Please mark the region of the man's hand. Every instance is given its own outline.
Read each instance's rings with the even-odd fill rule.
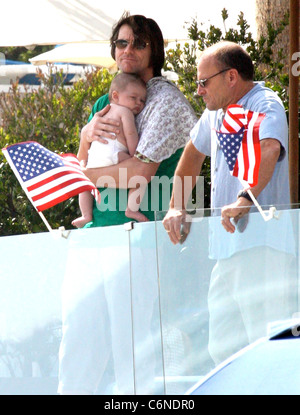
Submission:
[[[108,105],[100,111],[95,114],[90,122],[83,127],[82,132],[82,137],[86,142],[90,143],[97,140],[107,145],[107,141],[103,137],[110,139],[115,139],[117,134],[119,134],[120,130],[120,123],[114,119],[108,118],[103,118],[104,115],[108,113],[110,109],[110,105]]]
[[[173,208],[172,207],[167,213],[162,223],[165,228],[172,243],[175,245],[178,243],[183,243],[188,236],[191,224],[191,221],[187,221],[187,216],[185,211]]]
[[[240,197],[237,201],[229,205],[223,207],[221,211],[221,222],[223,226],[227,232],[234,233],[235,231],[235,227],[231,220],[231,218],[233,218],[235,223],[236,223],[245,215],[249,212],[251,205],[252,207],[252,202],[251,202],[246,199],[242,197]]]

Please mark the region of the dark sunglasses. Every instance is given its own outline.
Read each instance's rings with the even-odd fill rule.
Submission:
[[[205,88],[205,85],[207,81],[220,74],[231,69],[232,68],[227,68],[225,69],[224,69],[217,73],[205,79],[199,80],[196,81],[197,86],[199,86],[203,88]]]
[[[124,49],[130,44],[134,49],[141,50],[145,49],[150,43],[148,43],[140,39],[135,39],[132,41],[130,41],[122,39],[118,39],[113,42],[118,49]]]

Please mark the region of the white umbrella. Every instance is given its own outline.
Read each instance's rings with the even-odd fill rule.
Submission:
[[[189,0],[176,6],[167,1],[155,0],[148,2],[142,2],[138,0],[117,0],[111,1],[87,0],[1,0],[0,47],[13,46],[48,45],[63,44],[72,42],[108,40],[111,34],[112,27],[119,19],[126,9],[133,14],[142,14],[156,20],[162,30],[165,39],[182,39],[187,37],[187,28],[193,17],[207,27],[211,24],[222,27],[221,11],[227,3],[222,0],[211,0],[208,7],[198,0]],[[255,1],[243,2],[239,0],[229,0],[227,7],[229,14],[228,25],[235,25],[239,12],[243,10],[253,32],[255,25]]]
[[[73,42],[108,40],[110,38],[112,27],[117,20],[111,17],[102,7],[103,3],[98,0],[29,0],[24,1],[16,0],[11,0],[7,1],[1,0],[0,47],[15,46],[52,45]]]
[[[112,72],[118,71],[117,70],[116,62],[112,59],[110,51],[110,46],[109,42],[90,42],[86,43],[70,43],[54,48],[54,49],[36,56],[29,61],[35,65],[42,65],[48,63],[74,63],[84,65],[93,65],[108,68]]]

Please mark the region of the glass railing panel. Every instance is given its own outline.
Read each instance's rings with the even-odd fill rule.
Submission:
[[[57,394],[59,377],[65,392],[107,394],[183,394],[216,365],[216,354],[221,355],[221,360],[244,345],[246,332],[231,309],[232,303],[224,303],[223,293],[212,290],[211,279],[220,265],[227,268],[226,285],[239,305],[243,304],[242,323],[247,326],[247,343],[266,333],[268,323],[277,324],[281,320],[299,316],[299,210],[277,210],[278,217],[265,222],[259,213],[252,213],[245,224],[241,223],[234,234],[225,233],[218,217],[207,217],[208,211],[199,211],[193,218],[189,235],[182,244],[172,245],[161,221],[165,212],[159,213],[156,222],[135,224],[133,228],[120,226],[71,231],[68,237],[53,237],[50,233],[4,237],[0,238],[1,265],[0,270],[0,394]],[[212,327],[218,334],[217,348],[211,346]],[[227,336],[223,329],[234,322],[234,335]]]
[[[269,328],[281,321],[295,317],[299,309],[299,280],[298,276],[299,262],[299,210],[276,210],[276,217],[266,221],[259,212],[252,213],[239,222],[236,231],[232,234],[225,231],[220,220],[220,216],[205,217],[207,212],[199,211],[192,221],[189,235],[182,244],[172,245],[161,221],[157,220],[157,244],[163,342],[163,354],[167,393],[182,393],[189,384],[207,373],[211,368],[258,338],[267,335]],[[162,211],[158,219],[165,215]]]
[[[173,245],[170,240],[160,220],[157,221],[157,243],[162,333],[164,367],[166,390],[166,394],[182,394],[212,368],[213,364],[207,348],[208,340],[208,316],[207,297],[211,270],[216,262],[208,257],[208,220],[203,218],[203,211],[193,221],[188,237],[183,244]],[[165,215],[162,211],[158,216],[159,220]]]
[[[73,231],[67,254],[67,262],[62,291],[62,302],[63,322],[68,330],[62,340],[61,357],[65,354],[65,361],[61,358],[60,369],[60,381],[64,386],[63,393],[67,393],[69,388],[78,393],[117,394],[121,393],[134,394],[131,310],[129,252],[129,242],[128,235],[123,226],[112,226],[102,228]]]
[[[156,231],[154,222],[146,223],[134,223],[134,229],[130,233],[131,267],[133,324],[135,365],[135,381],[137,394],[165,394],[165,386],[162,353],[161,323],[159,289],[158,285],[157,262]]]
[[[58,355],[61,333],[61,309],[60,292],[66,261],[65,249],[66,241],[62,239],[55,240],[47,234],[27,235],[0,238],[1,265],[0,270],[0,340],[1,344],[0,355],[0,394],[7,394],[56,393],[57,385]]]
[[[60,237],[54,239],[50,233],[5,237],[0,238],[1,259],[0,278],[1,301],[0,306],[1,344],[0,367],[0,394],[56,394],[58,386],[58,373],[61,372],[61,379],[65,392],[89,393],[94,392],[98,394],[119,393],[119,389],[126,383],[126,393],[134,393],[131,304],[129,256],[129,237],[123,226],[113,227],[72,231],[67,239]],[[62,343],[62,321],[68,329]],[[57,358],[61,345],[60,355],[61,359]]]

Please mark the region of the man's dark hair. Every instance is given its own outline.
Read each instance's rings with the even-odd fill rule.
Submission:
[[[215,54],[215,57],[220,66],[221,69],[229,67],[237,70],[243,80],[254,80],[254,66],[250,56],[241,46],[233,42],[223,42],[219,44],[223,47],[218,47]]]
[[[127,11],[116,24],[113,28],[112,35],[110,39],[111,47],[111,56],[115,59],[115,47],[114,41],[118,39],[119,29],[120,31],[121,26],[126,25],[130,26],[134,34],[135,38],[141,39],[146,42],[150,42],[151,51],[151,55],[150,64],[153,68],[154,76],[161,76],[161,71],[164,64],[165,57],[164,48],[164,42],[162,33],[159,27],[155,21],[142,15],[130,15]]]

